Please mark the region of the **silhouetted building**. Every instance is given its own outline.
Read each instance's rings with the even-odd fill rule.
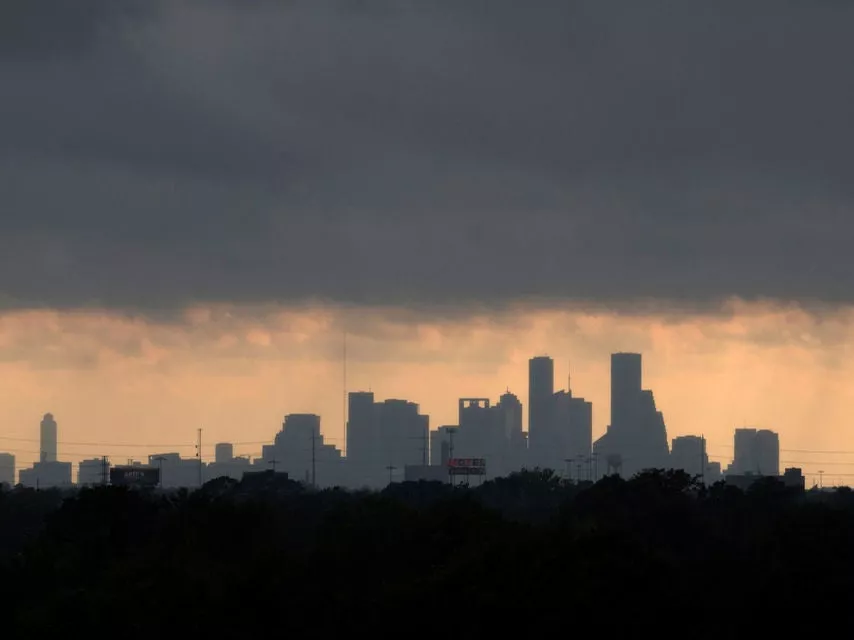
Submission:
[[[663,415],[657,409],[652,391],[642,389],[641,355],[633,353],[617,353],[611,355],[611,423],[604,434],[594,445],[594,454],[606,464],[598,466],[600,472],[613,473],[629,477],[645,469],[656,468],[666,468],[670,465],[668,440]]]
[[[801,468],[786,468],[782,476],[782,480],[787,487],[798,489],[802,491],[805,490],[805,479]]]
[[[21,469],[19,481],[23,486],[33,488],[67,488],[72,486],[72,463],[68,462],[50,461],[52,462],[36,462],[31,469]]]
[[[285,418],[281,429],[276,435],[272,446],[264,446],[263,451],[264,462],[273,470],[286,472],[290,478],[315,487],[330,487],[344,484],[344,473],[343,458],[339,449],[333,445],[325,443],[324,438],[320,431],[320,416],[313,414],[288,414]]]
[[[543,466],[558,471],[565,468],[568,477],[575,480],[589,480],[592,476],[592,450],[592,403],[586,401],[582,398],[573,397],[571,390],[561,390],[554,395],[553,400],[554,406],[553,410],[554,422],[553,429],[549,435],[547,457]]]
[[[215,445],[215,462],[222,464],[231,462],[234,457],[233,445],[230,443],[219,443]]]
[[[440,466],[447,467],[449,458],[452,456],[452,450],[455,436],[459,429],[458,425],[445,425],[432,432],[430,436],[431,444],[431,449],[430,462],[431,466]]]
[[[528,431],[529,435],[529,463],[533,466],[546,467],[549,457],[549,446],[550,436],[553,430],[554,410],[554,363],[551,357],[539,356],[529,359]]]
[[[726,476],[750,474],[760,476],[779,476],[779,438],[777,433],[769,430],[758,430],[754,428],[737,428],[734,434],[734,458],[726,472]]]
[[[722,474],[721,463],[716,461],[709,461],[707,465],[706,475],[705,480],[706,484],[713,484],[721,480],[723,476]]]
[[[79,462],[78,467],[77,486],[91,486],[105,484],[109,483],[109,472],[110,464],[105,458],[96,458],[94,459],[83,460]]]
[[[16,483],[15,472],[15,456],[8,453],[0,453],[0,485],[5,484],[13,487]]]
[[[149,456],[149,466],[158,468],[162,488],[198,488],[204,483],[206,476],[206,464],[197,458],[182,458],[179,453],[171,452],[167,453],[158,453]]]
[[[39,460],[42,462],[55,462],[57,459],[57,432],[58,430],[56,421],[51,413],[46,413],[40,424],[40,455]]]
[[[764,475],[778,476],[780,471],[779,456],[780,449],[779,438],[777,433],[770,430],[763,429],[756,432],[755,447],[754,453],[757,467],[757,473]]]
[[[240,481],[248,471],[252,470],[252,464],[250,458],[238,456],[225,459],[227,461],[215,462],[208,465],[206,469],[206,481],[222,477],[226,477]]]
[[[450,477],[447,468],[440,465],[408,465],[404,467],[404,481],[409,482],[418,482],[422,481],[433,482],[448,482]]]
[[[672,440],[671,455],[671,468],[682,470],[690,475],[695,476],[702,476],[706,467],[708,466],[708,457],[706,451],[706,444],[704,438],[697,436],[690,435],[686,436],[677,437]]]
[[[506,443],[506,450],[499,471],[505,475],[511,472],[520,470],[527,464],[527,440],[523,428],[523,409],[522,404],[516,395],[508,390],[499,399],[498,403],[494,408],[501,433]]]
[[[428,465],[430,458],[429,416],[420,414],[419,404],[399,399],[389,399],[382,402],[374,402],[373,392],[351,392],[348,397],[347,440],[348,444],[347,465],[348,484],[352,486],[378,488],[387,485],[389,475],[402,477],[405,465]]]
[[[347,473],[353,485],[380,486],[381,482],[383,464],[380,451],[379,410],[374,400],[374,394],[370,392],[350,392],[348,396],[348,414],[346,439],[347,445]]]

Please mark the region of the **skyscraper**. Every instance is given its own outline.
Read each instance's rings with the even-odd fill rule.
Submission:
[[[15,456],[7,453],[0,453],[0,485],[5,484],[11,486],[15,486]]]
[[[727,475],[779,475],[779,437],[777,433],[770,430],[758,430],[754,428],[736,428],[734,435],[734,458],[727,471]]]
[[[545,356],[530,358],[529,365],[528,430],[531,462],[536,466],[543,466],[547,455],[549,436],[553,428],[554,364],[552,358]]]
[[[360,466],[372,463],[378,458],[379,436],[379,429],[373,392],[349,392],[348,397],[348,414],[346,439],[347,447],[347,459],[348,465]]]
[[[779,435],[775,432],[767,429],[763,429],[756,432],[755,449],[755,456],[757,467],[757,473],[763,475],[778,476],[780,473],[780,465],[779,460],[780,454]]]
[[[653,393],[642,388],[642,363],[640,353],[616,353],[611,355],[611,420],[606,432],[594,445],[594,455],[598,460],[597,470],[609,473],[615,472],[627,477],[645,469],[656,468],[666,468],[669,464],[669,448],[663,415],[657,409]]]
[[[40,424],[40,462],[53,462],[57,461],[57,424],[52,414],[47,412],[44,416]]]
[[[640,353],[616,353],[611,355],[611,425],[618,425],[626,424],[632,421],[637,408],[642,388],[642,358]]]
[[[232,443],[217,443],[215,446],[215,462],[219,464],[224,464],[232,462],[234,455],[234,449]]]

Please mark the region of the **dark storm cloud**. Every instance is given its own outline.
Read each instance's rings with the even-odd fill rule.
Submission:
[[[842,1],[751,0],[738,2],[596,0],[513,2],[505,0],[173,2],[12,2],[0,4],[0,73],[5,81],[0,123],[0,304],[169,308],[197,301],[272,302],[320,298],[359,303],[451,305],[536,300],[587,300],[610,305],[648,297],[672,304],[707,305],[731,296],[848,303],[854,294],[852,152],[854,148],[853,7]]]

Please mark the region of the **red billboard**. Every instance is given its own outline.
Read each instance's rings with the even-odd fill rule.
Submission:
[[[450,475],[485,475],[486,471],[486,460],[482,458],[452,458],[447,461]]]

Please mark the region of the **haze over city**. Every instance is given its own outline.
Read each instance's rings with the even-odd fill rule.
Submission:
[[[84,10],[44,1],[6,3],[0,11],[0,59],[8,91],[0,107],[4,143],[0,149],[0,424],[5,437],[30,439],[43,412],[59,415],[69,442],[192,444],[200,426],[209,440],[266,441],[287,412],[319,412],[329,441],[343,440],[341,335],[349,333],[348,387],[417,400],[436,424],[451,423],[461,394],[496,397],[506,387],[524,396],[526,359],[540,352],[556,358],[559,380],[571,361],[576,388],[594,404],[594,435],[608,425],[608,353],[623,350],[644,352],[646,373],[672,435],[705,433],[713,455],[726,456],[736,426],[751,425],[778,430],[787,449],[854,451],[848,416],[852,403],[851,200],[852,90],[846,82],[852,8],[843,3],[633,3],[626,0],[515,3],[429,2],[95,2]],[[784,455],[814,473],[822,461],[854,474],[853,456]],[[67,456],[126,455],[122,448],[67,447]],[[34,447],[7,439],[0,447],[32,462]]]

